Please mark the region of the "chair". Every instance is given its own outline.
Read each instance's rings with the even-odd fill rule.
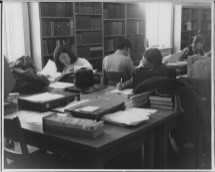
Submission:
[[[194,56],[188,56],[187,61],[187,73],[189,76],[191,68],[194,63],[199,60],[204,60],[207,58],[204,56],[192,55]]]
[[[121,79],[124,81],[122,82],[126,81],[126,78],[123,77],[123,73],[119,72],[110,72],[104,71],[104,84],[109,85],[116,86],[117,83],[121,82]]]
[[[210,81],[203,80],[199,80],[192,78],[184,78],[174,79],[166,77],[154,77],[146,80],[139,84],[134,91],[134,94],[138,94],[149,91],[155,90],[159,88],[166,88],[172,91],[172,93],[176,95],[180,98],[181,105],[182,109],[183,107],[184,115],[180,116],[177,128],[177,134],[175,135],[176,143],[179,143],[181,145],[189,141],[194,142],[195,146],[195,168],[198,169],[200,168],[200,165],[202,153],[202,145],[201,141],[203,137],[203,133],[205,132],[205,129],[210,129],[210,120],[211,122],[210,115],[210,92],[204,93],[200,93],[200,90],[205,90],[204,86],[207,82],[207,90],[210,90]],[[204,101],[207,101],[201,98],[204,94],[207,98],[208,103]],[[200,86],[200,83],[204,85]],[[196,88],[197,85],[200,88]],[[209,109],[209,111],[206,110]]]
[[[17,142],[20,144],[21,152],[11,149],[8,148],[8,144],[6,143],[4,147],[4,164],[6,169],[33,169],[54,168],[66,168],[66,163],[63,162],[60,158],[56,157],[52,154],[48,154],[47,152],[39,150],[31,153],[30,154],[25,140],[24,134],[19,119],[16,115],[16,117],[10,118],[4,118],[4,137],[6,141],[10,140],[11,142],[12,143]],[[7,160],[11,160],[12,162],[10,163],[9,164]]]

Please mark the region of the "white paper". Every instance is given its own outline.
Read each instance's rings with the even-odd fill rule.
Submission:
[[[129,95],[133,95],[133,89],[129,89],[121,90],[116,89],[108,92],[106,93],[108,94],[116,94]]]
[[[62,94],[58,94],[46,92],[44,93],[42,93],[26,97],[23,97],[23,99],[28,100],[34,102],[43,102],[53,100],[64,97]]]
[[[42,118],[47,115],[53,113],[51,112],[39,112],[27,110],[21,110],[16,112],[12,115],[14,116],[18,116],[21,122],[22,124],[22,122],[29,123],[38,123],[42,124]]]
[[[79,110],[83,112],[91,112],[91,113],[96,111],[100,109],[100,107],[95,106],[91,106],[90,105],[83,107],[80,109]]]
[[[62,90],[66,88],[74,86],[74,84],[73,83],[61,82],[57,81],[59,82],[56,82],[52,84],[49,85],[50,88],[57,89],[62,89]]]
[[[124,111],[120,111],[110,114],[106,115],[102,118],[103,120],[115,123],[127,125],[136,125],[144,121],[149,120],[151,114],[156,112],[156,110],[155,109],[149,110],[151,109],[136,108],[132,108]]]
[[[53,81],[57,78],[62,75],[61,73],[57,72],[57,69],[55,63],[51,60],[49,60],[46,65],[41,72],[38,73],[45,75],[46,76],[47,76],[50,81]]]

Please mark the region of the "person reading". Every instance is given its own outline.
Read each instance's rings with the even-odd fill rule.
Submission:
[[[200,35],[196,35],[198,36],[195,36],[191,45],[192,46],[186,47],[186,48],[182,50],[183,54],[179,59],[179,61],[187,60],[188,56],[196,55],[203,56],[205,55],[203,48],[204,46],[205,40],[204,36]]]
[[[62,45],[57,47],[56,47],[54,51],[54,59],[57,69],[57,71],[63,73],[63,74],[70,73],[74,73],[76,69],[85,68],[90,69],[94,70],[93,69],[92,65],[85,59],[83,58],[78,58],[75,54],[71,49],[68,49],[66,45]]]
[[[176,74],[175,71],[171,69],[167,69],[162,63],[162,56],[160,51],[156,48],[152,48],[145,51],[142,61],[142,65],[134,70],[133,77],[129,80],[126,82],[122,83],[118,83],[117,86],[118,89],[121,90],[128,88],[135,88],[143,81],[151,77],[158,76],[164,76],[176,78]]]
[[[104,82],[105,84],[109,84],[111,81],[112,80],[116,81],[115,84],[116,84],[122,80],[124,82],[130,79],[132,76],[134,70],[134,66],[130,57],[130,51],[132,47],[131,41],[127,38],[126,37],[122,37],[117,40],[116,50],[114,54],[109,55],[104,58],[102,67],[104,75]],[[119,76],[117,79],[117,75]]]

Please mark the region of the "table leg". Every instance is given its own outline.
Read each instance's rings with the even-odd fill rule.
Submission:
[[[150,130],[149,132],[149,136],[147,140],[145,141],[144,146],[144,168],[154,169],[154,130]]]

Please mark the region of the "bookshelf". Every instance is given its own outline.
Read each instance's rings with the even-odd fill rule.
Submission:
[[[174,32],[175,32],[174,39],[175,48],[178,50],[181,50],[188,46],[192,44],[193,39],[196,35],[200,34],[204,36],[206,40],[204,48],[204,51],[208,52],[211,48],[211,9],[206,7],[202,7],[188,6],[190,7],[178,5],[175,7],[175,27]],[[178,22],[181,24],[177,24],[176,22]]]
[[[83,3],[79,2],[75,2],[75,9],[76,31],[76,44],[77,56],[86,58],[92,65],[94,69],[95,68],[101,70],[103,55],[102,31],[102,3],[100,2],[87,2]]]
[[[40,3],[41,35],[41,43],[42,55],[43,57],[42,62],[43,66],[46,64],[49,59],[53,59],[53,54],[55,47],[59,45],[66,44],[68,45],[68,48],[70,48],[74,50],[74,22],[73,7],[73,3],[66,3],[56,2],[54,3],[42,2]]]
[[[126,36],[129,37],[133,45],[133,48],[131,52],[131,57],[134,63],[138,65],[144,51],[145,27],[145,22],[143,10],[139,5],[126,3],[114,2],[40,2],[40,16],[41,38],[41,43],[42,65],[44,66],[49,59],[53,59],[53,54],[55,47],[62,44],[66,44],[76,53],[78,57],[84,57],[92,64],[95,69],[102,70],[102,61],[105,56],[114,52],[118,38]]]
[[[145,38],[145,20],[143,6],[139,4],[126,4],[126,36],[131,40],[133,48],[132,47],[131,53],[131,57],[134,64],[134,65],[138,65],[140,61],[142,58],[145,48],[144,42]]]

